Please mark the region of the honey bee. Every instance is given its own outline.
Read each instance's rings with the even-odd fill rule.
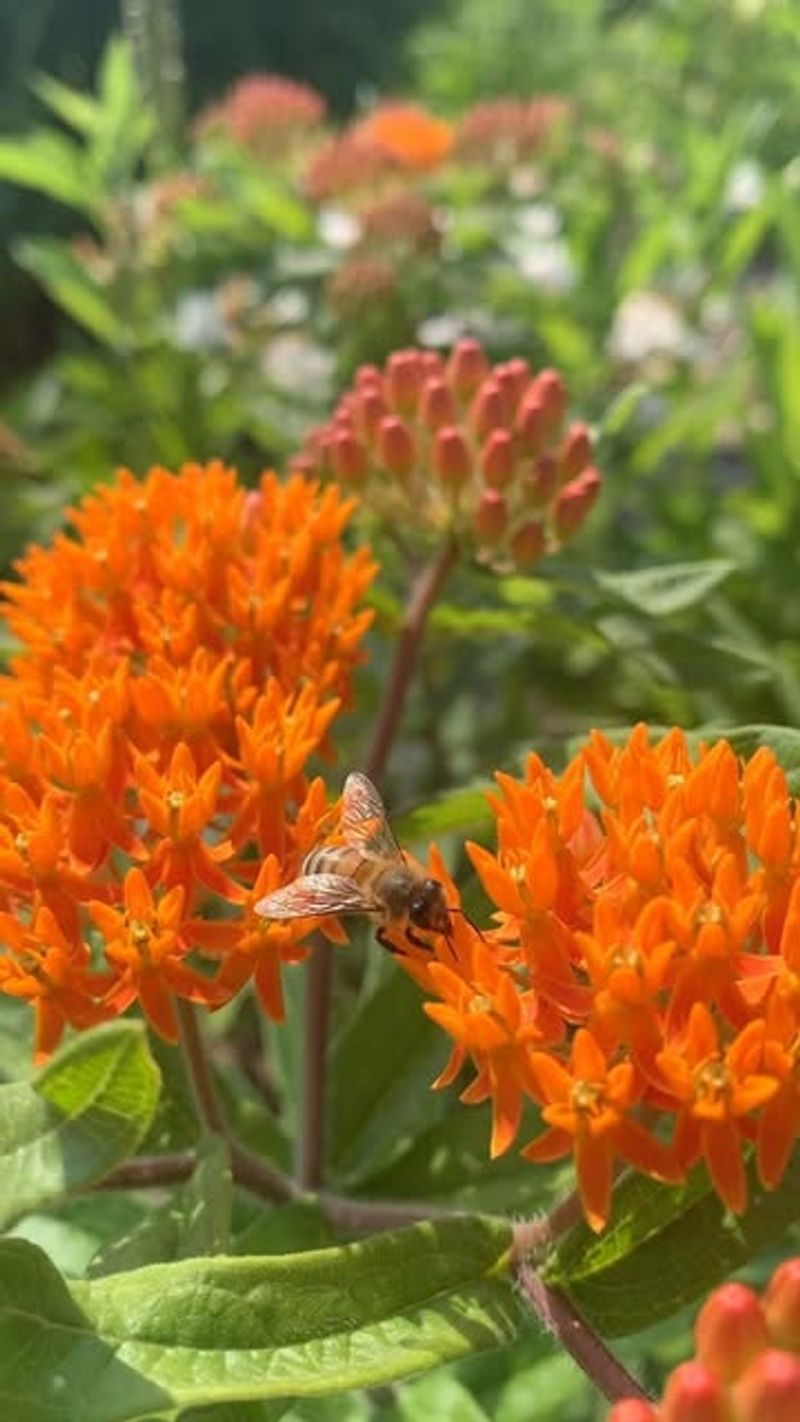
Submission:
[[[401,933],[410,944],[429,950],[430,945],[414,930],[442,934],[450,944],[451,918],[442,883],[408,863],[388,824],[385,808],[377,789],[364,774],[351,772],[344,783],[338,841],[318,846],[306,856],[299,878],[255,903],[256,914],[275,920],[354,913],[379,917],[376,940],[392,953],[403,953],[387,936],[389,930]]]

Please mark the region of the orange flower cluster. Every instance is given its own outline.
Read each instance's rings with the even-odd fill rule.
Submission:
[[[360,490],[363,499],[387,519],[398,519],[438,538],[448,533],[471,544],[481,559],[500,567],[529,567],[543,555],[561,546],[582,525],[600,490],[601,478],[591,461],[592,449],[588,427],[578,422],[563,430],[568,396],[559,373],[546,369],[533,376],[525,360],[515,359],[492,367],[478,341],[466,338],[457,344],[446,362],[435,352],[411,349],[393,353],[383,370],[365,365],[358,371],[354,388],[343,396],[329,424],[311,434],[296,467],[327,475]]]
[[[743,1283],[727,1283],[713,1292],[699,1313],[694,1330],[696,1357],[672,1371],[659,1404],[630,1399],[616,1404],[608,1415],[608,1422],[712,1422],[794,1422],[800,1415],[800,1258],[793,1258],[777,1266],[761,1298]]]
[[[570,103],[564,99],[543,97],[530,101],[508,97],[486,101],[474,106],[463,115],[456,130],[454,142],[454,156],[466,162],[501,168],[511,167],[541,151],[564,126],[570,114]]]
[[[498,774],[499,794],[490,800],[497,819],[498,849],[469,846],[474,867],[497,910],[497,926],[484,938],[456,919],[456,959],[442,945],[435,960],[410,964],[416,976],[439,1000],[426,1008],[457,1042],[441,1083],[451,1081],[469,1056],[478,1072],[463,1099],[493,1101],[492,1154],[507,1150],[517,1134],[524,1097],[539,1105],[545,1129],[523,1152],[532,1161],[552,1161],[573,1152],[586,1219],[598,1231],[608,1221],[615,1159],[666,1181],[679,1181],[701,1159],[726,1206],[740,1213],[748,1203],[743,1154],[752,1145],[763,1186],[778,1185],[800,1127],[800,826],[784,773],[767,747],[742,764],[724,739],[693,754],[677,728],[654,745],[641,725],[619,749],[598,732],[558,777],[532,754],[522,780]],[[587,799],[587,774],[598,809]]]
[[[223,133],[262,156],[272,158],[284,155],[287,145],[304,139],[324,121],[327,107],[324,97],[311,86],[277,74],[253,73],[239,80],[222,101],[202,111],[194,122],[194,135],[201,139],[208,134]]]
[[[356,134],[381,148],[403,168],[424,171],[438,167],[448,155],[453,145],[453,131],[450,124],[434,116],[419,105],[399,102],[387,102],[379,106],[355,127]]]
[[[5,620],[22,647],[0,687],[0,988],[36,1005],[36,1054],[51,1052],[67,1023],[79,1028],[124,1011],[136,998],[163,1037],[175,1038],[174,994],[217,1006],[252,974],[267,1012],[281,1017],[280,962],[298,957],[297,933],[255,917],[252,904],[295,873],[328,815],[323,783],[306,779],[309,756],[329,750],[329,728],[348,690],[370,613],[356,607],[376,570],[365,547],[347,557],[340,540],[354,503],[295,476],[284,485],[267,473],[254,493],[241,488],[233,471],[215,464],[184,467],[177,475],[156,468],[141,482],[125,471],[71,512],[72,535],[59,535],[50,549],[33,548],[18,565],[19,581],[5,584]],[[217,969],[197,963],[194,949],[213,956]]]

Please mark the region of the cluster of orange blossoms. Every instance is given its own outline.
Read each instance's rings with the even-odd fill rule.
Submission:
[[[60,535],[50,549],[34,548],[18,564],[19,581],[4,585],[6,622],[22,648],[0,686],[0,989],[36,1005],[36,1055],[52,1051],[66,1024],[81,1028],[123,1012],[136,999],[161,1035],[176,1038],[175,995],[217,1007],[251,976],[268,1013],[281,1017],[280,962],[305,956],[296,934],[253,915],[252,903],[295,874],[328,817],[324,786],[305,777],[311,753],[329,751],[329,727],[348,691],[370,613],[357,607],[376,570],[366,548],[346,556],[340,537],[354,504],[297,476],[284,484],[268,473],[252,493],[239,486],[235,473],[218,463],[172,473],[156,468],[141,483],[126,471],[71,512],[72,536]]]
[[[728,1283],[713,1291],[697,1318],[694,1331],[696,1355],[692,1361],[679,1365],[669,1377],[660,1404],[631,1399],[614,1405],[607,1422],[795,1422],[800,1415],[800,1258],[793,1258],[780,1265],[773,1273],[762,1298],[744,1284]]]
[[[677,728],[654,745],[641,725],[619,749],[597,732],[559,777],[532,754],[522,780],[498,774],[499,794],[490,800],[497,819],[498,850],[468,846],[474,867],[497,910],[495,927],[483,937],[460,916],[453,919],[453,946],[437,941],[435,957],[410,956],[404,961],[421,985],[437,998],[426,1010],[456,1041],[439,1086],[451,1083],[469,1058],[478,1072],[461,1099],[493,1102],[492,1154],[505,1152],[518,1134],[525,1098],[539,1106],[545,1128],[522,1152],[533,1161],[553,1161],[573,1152],[586,1219],[598,1231],[608,1221],[616,1160],[668,1182],[678,1182],[702,1159],[724,1204],[739,1213],[747,1206],[744,1154],[752,1146],[759,1176],[766,1189],[778,1185],[800,1128],[800,832],[786,777],[771,751],[762,747],[743,765],[724,739],[693,756]],[[445,878],[438,856],[430,871]]]
[[[373,365],[360,367],[353,389],[343,396],[329,424],[311,434],[295,465],[307,472],[328,474],[352,488],[385,519],[398,521],[439,538],[448,535],[467,542],[482,560],[499,567],[526,568],[559,547],[580,528],[600,492],[601,476],[592,463],[591,438],[586,424],[574,423],[565,429],[567,394],[561,375],[549,368],[533,375],[523,358],[492,366],[478,341],[463,338],[446,361],[434,352],[412,349],[393,353],[382,371]]]

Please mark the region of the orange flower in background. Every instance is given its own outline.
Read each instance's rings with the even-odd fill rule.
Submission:
[[[618,747],[596,731],[560,776],[531,754],[522,779],[498,774],[499,793],[488,797],[497,822],[497,849],[467,846],[485,891],[496,906],[495,927],[483,937],[464,923],[454,959],[406,966],[438,1000],[425,1009],[456,1042],[450,1062],[438,1084],[449,1083],[470,1060],[478,1076],[462,1100],[493,1099],[493,1151],[509,1146],[519,1126],[524,1098],[539,1107],[547,1129],[523,1151],[532,1160],[552,1160],[573,1153],[587,1221],[599,1230],[608,1218],[614,1157],[660,1179],[679,1180],[702,1158],[725,1205],[738,1212],[747,1207],[744,1154],[754,1144],[761,1181],[770,1189],[778,1185],[800,1130],[800,993],[796,971],[800,894],[800,852],[796,809],[775,756],[764,747],[744,764],[725,740],[693,750],[678,729],[654,742],[641,725]]]
[[[174,995],[218,1006],[254,971],[268,1011],[281,1012],[279,965],[305,955],[295,930],[270,939],[269,971],[252,947],[249,908],[261,856],[272,854],[272,874],[291,879],[329,814],[321,784],[309,785],[306,765],[315,752],[329,754],[332,720],[350,697],[350,682],[372,614],[358,607],[376,568],[366,547],[347,554],[341,536],[355,505],[338,491],[295,476],[285,483],[266,473],[255,491],[244,490],[232,469],[186,465],[177,475],[157,468],[141,481],[125,471],[68,514],[72,535],[58,535],[49,549],[33,548],[18,564],[18,581],[4,584],[5,618],[20,647],[0,685],[0,718],[7,731],[0,762],[0,903],[10,926],[0,966],[0,989],[37,1003],[39,1054],[52,1050],[66,1022],[77,1027],[118,1013],[137,1000],[160,1033],[175,1038]],[[199,971],[198,954],[212,957],[208,971]],[[89,941],[103,950],[92,967]]]
[[[453,130],[450,124],[434,116],[419,105],[396,102],[387,102],[379,106],[367,117],[357,124],[354,131],[359,137],[377,145],[403,166],[413,169],[426,170],[438,167],[451,151],[453,144]]]

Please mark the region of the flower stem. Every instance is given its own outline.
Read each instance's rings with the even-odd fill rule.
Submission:
[[[300,1127],[298,1136],[295,1175],[298,1185],[305,1190],[316,1190],[324,1179],[325,1137],[325,1094],[327,1071],[327,1053],[333,971],[332,949],[330,943],[320,934],[315,934],[308,964],[304,1010],[304,1048],[302,1070]]]
[[[225,1124],[219,1105],[202,1036],[193,1004],[184,999],[176,998],[176,1007],[179,1029],[179,1042],[199,1119],[205,1134],[227,1135]]]
[[[565,1294],[547,1285],[527,1259],[522,1259],[517,1266],[517,1281],[522,1296],[546,1328],[553,1333],[583,1371],[609,1401],[616,1402],[626,1397],[648,1401],[648,1394],[615,1356],[577,1310]]]
[[[373,781],[381,782],[404,707],[429,615],[447,576],[456,560],[458,549],[454,538],[448,537],[432,560],[422,568],[413,582],[403,618],[398,643],[371,744],[364,763],[364,771]]]

